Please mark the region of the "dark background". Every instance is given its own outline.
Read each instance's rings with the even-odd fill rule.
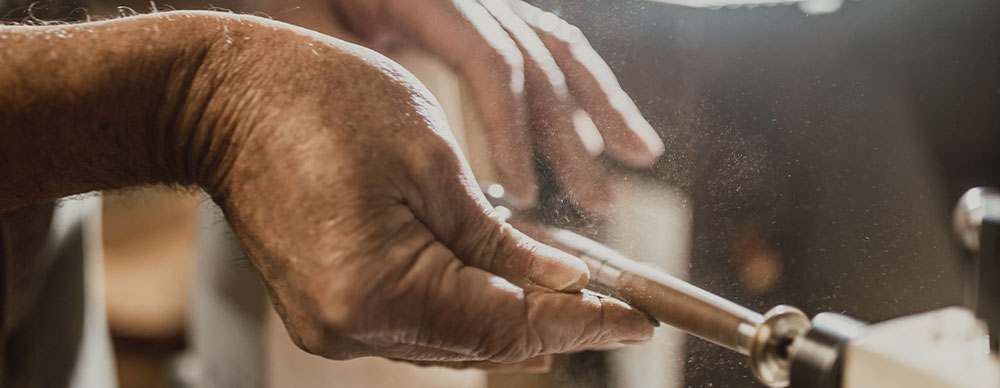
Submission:
[[[847,1],[836,14],[807,15],[794,5],[749,8],[697,9],[644,1],[582,0],[537,0],[539,7],[552,10],[583,30],[667,142],[667,155],[650,175],[681,188],[692,198],[694,219],[691,282],[762,312],[782,302],[800,307],[809,315],[824,311],[840,312],[872,322],[962,302],[962,262],[964,255],[952,238],[950,215],[956,201],[967,188],[1000,183],[1000,2],[917,0]],[[685,353],[687,387],[756,386],[742,357],[700,340],[690,339]],[[764,290],[748,286],[739,271],[762,253],[780,263],[778,282]]]

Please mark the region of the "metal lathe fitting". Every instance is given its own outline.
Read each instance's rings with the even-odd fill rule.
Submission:
[[[757,327],[750,346],[749,353],[750,366],[758,380],[771,388],[783,388],[789,385],[791,363],[789,355],[789,349],[793,343],[803,337],[811,328],[810,320],[803,312],[791,306],[779,305],[765,313],[763,322]]]
[[[980,239],[984,222],[996,222],[1000,215],[1000,189],[991,187],[976,187],[967,191],[959,200],[953,212],[953,227],[955,235],[963,246],[973,252],[978,252],[980,248]]]
[[[843,374],[843,366],[844,350],[849,342],[864,333],[866,323],[837,313],[825,312],[817,315],[812,319],[812,329],[790,349],[791,371],[790,382],[793,387],[824,388],[840,388]]]

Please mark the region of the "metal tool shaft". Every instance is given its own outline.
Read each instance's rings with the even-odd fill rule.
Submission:
[[[591,275],[587,288],[618,298],[647,313],[659,321],[699,337],[748,356],[757,327],[765,320],[762,315],[661,271],[628,259],[601,244],[572,232],[559,229],[549,229],[549,237],[552,243],[576,255],[588,265]]]
[[[573,254],[585,262],[591,272],[587,288],[619,299],[648,314],[657,320],[673,327],[748,356],[750,366],[758,380],[773,388],[788,387],[790,362],[788,357],[790,347],[810,330],[811,324],[807,316],[795,307],[779,305],[762,315],[688,283],[665,272],[629,259],[602,244],[567,230],[530,224],[518,226],[537,239]],[[504,190],[499,185],[483,184],[484,193],[504,220],[510,220],[517,210],[504,198]]]

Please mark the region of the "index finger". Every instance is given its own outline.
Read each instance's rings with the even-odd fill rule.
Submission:
[[[411,1],[387,1],[387,10],[398,25],[416,36],[417,40],[462,74],[469,84],[479,113],[485,125],[492,157],[499,178],[517,198],[519,205],[528,206],[537,198],[538,192],[532,146],[528,135],[523,58],[517,45],[500,25],[483,7],[471,0],[425,1],[416,7]]]
[[[609,66],[591,46],[581,31],[553,14],[539,9],[522,1],[515,1],[514,10],[530,25],[534,28],[565,74],[567,84],[578,101],[590,115],[604,139],[608,152],[617,159],[632,167],[650,167],[664,151],[664,145],[652,126],[645,120],[633,101],[621,87]]]

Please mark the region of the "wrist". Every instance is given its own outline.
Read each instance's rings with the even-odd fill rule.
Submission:
[[[165,183],[201,186],[210,191],[219,172],[224,170],[232,148],[239,146],[237,131],[247,120],[240,120],[234,107],[244,105],[242,81],[233,71],[236,62],[249,60],[238,56],[246,52],[241,48],[250,35],[240,16],[205,12],[168,12],[167,18],[183,21],[170,26],[196,37],[190,39],[184,54],[176,58],[170,78],[163,86],[162,103],[152,115],[156,124],[152,131],[148,152],[156,169],[157,178]]]
[[[0,52],[0,91],[0,134],[0,154],[5,162],[18,167],[5,173],[0,181],[0,211],[79,193],[161,182],[176,182],[167,165],[175,153],[174,116],[185,99],[186,86],[195,78],[214,38],[209,30],[193,28],[194,23],[177,14],[166,13],[92,23],[52,26],[0,26],[7,50]]]

